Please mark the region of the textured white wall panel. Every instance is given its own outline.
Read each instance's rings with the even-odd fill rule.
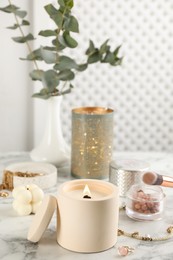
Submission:
[[[72,94],[64,97],[62,116],[65,137],[70,140],[71,115],[70,111],[73,107],[94,105],[111,107],[116,110],[115,117],[115,150],[153,150],[160,151],[162,150],[173,151],[173,1],[159,0],[102,0],[96,1],[88,0],[82,1],[76,0],[74,11],[80,22],[80,35],[78,38],[80,46],[80,54],[72,54],[80,60],[84,60],[81,57],[88,44],[88,40],[92,39],[99,45],[108,37],[113,48],[122,43],[121,53],[124,57],[123,65],[120,67],[111,67],[104,64],[91,65],[88,71],[78,74],[75,80],[75,88]]]

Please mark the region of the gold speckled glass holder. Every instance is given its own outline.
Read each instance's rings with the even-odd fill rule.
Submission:
[[[72,147],[71,152],[71,170],[72,176],[79,178],[104,179],[108,178],[109,174],[109,162],[111,161],[113,140],[113,116],[114,112],[112,109],[100,107],[80,107],[72,110],[72,139],[71,143]]]

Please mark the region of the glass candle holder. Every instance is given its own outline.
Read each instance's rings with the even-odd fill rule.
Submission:
[[[138,185],[133,185],[127,193],[126,208],[126,214],[131,218],[138,220],[158,220],[162,218],[163,213],[164,209],[164,205],[165,195],[160,187],[156,186],[147,185],[143,185],[137,184]]]
[[[72,147],[71,152],[71,170],[72,176],[80,178],[103,179],[108,178],[109,172],[109,163],[111,160],[112,155],[113,135],[113,110],[108,108],[98,107],[84,107],[80,108],[72,109],[72,139],[71,143]]]

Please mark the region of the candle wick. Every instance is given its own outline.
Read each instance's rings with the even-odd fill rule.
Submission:
[[[91,199],[92,198],[88,195],[84,195],[83,198],[87,199]]]

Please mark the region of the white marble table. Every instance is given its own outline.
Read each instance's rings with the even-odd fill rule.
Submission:
[[[54,217],[39,243],[34,244],[26,240],[28,229],[32,221],[33,215],[22,217],[18,216],[13,210],[11,204],[13,199],[9,198],[5,199],[1,198],[0,201],[0,260],[7,260],[53,260],[57,259],[66,260],[86,260],[107,260],[120,259],[124,257],[118,255],[117,250],[117,246],[126,245],[134,247],[135,249],[134,253],[126,257],[127,258],[133,260],[173,260],[173,239],[170,239],[164,242],[150,242],[142,241],[122,236],[118,237],[118,241],[115,247],[103,252],[92,254],[82,254],[69,251],[59,246],[56,242],[56,238],[55,231],[56,227],[55,222],[55,215]],[[143,236],[148,234],[153,237],[166,235],[165,231],[168,226],[173,225],[173,206],[171,210],[166,208],[163,220],[152,222],[138,222],[130,219],[126,216],[124,211],[120,212],[119,228],[129,232],[139,231]],[[151,163],[151,167],[152,169],[161,171],[168,175],[173,176],[173,154],[161,153],[142,153],[119,153],[115,155],[119,157],[142,159]],[[30,161],[28,153],[10,153],[8,154],[0,154],[0,180],[1,178],[3,169],[8,165],[15,162]],[[70,175],[65,173],[68,169],[63,172],[59,172],[58,185],[63,182],[70,179]],[[173,189],[166,188],[164,191],[167,197],[173,201]],[[46,192],[55,194],[56,190],[56,187]]]

